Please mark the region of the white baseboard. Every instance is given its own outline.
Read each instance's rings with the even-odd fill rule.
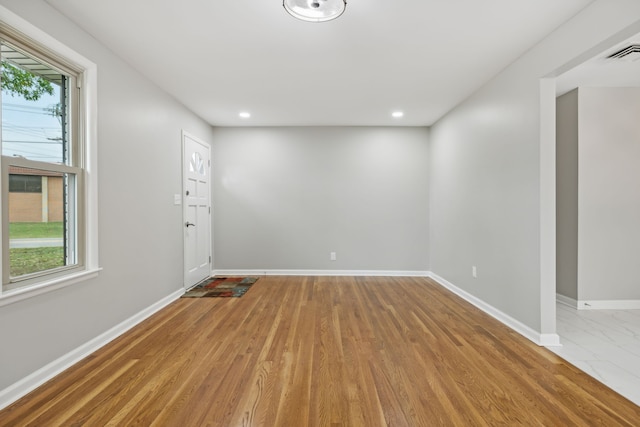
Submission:
[[[640,300],[578,300],[556,293],[557,301],[572,308],[580,310],[623,310],[640,309]]]
[[[499,310],[489,304],[452,284],[443,278],[433,273],[429,273],[431,278],[444,287],[491,316],[531,341],[541,346],[560,346],[560,337],[556,334],[542,334]]]
[[[557,302],[575,309],[579,308],[578,307],[578,301],[572,298],[556,293],[556,300]]]
[[[254,269],[237,270],[229,269],[218,269],[212,273],[217,276],[348,276],[397,277],[429,277],[429,271],[410,271],[388,270],[293,270],[285,269],[281,270],[267,269],[268,270]]]
[[[539,339],[537,342],[534,340],[535,343],[541,346],[548,347],[563,347],[560,341],[560,336],[557,334],[539,334]]]
[[[578,300],[576,308],[579,310],[625,310],[640,309],[640,300]]]
[[[107,331],[61,357],[57,359],[8,387],[0,391],[0,410],[11,404],[70,367],[127,331],[177,299],[184,294],[184,289],[180,289],[136,314]]]

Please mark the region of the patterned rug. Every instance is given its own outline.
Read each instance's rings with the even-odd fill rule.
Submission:
[[[242,297],[258,279],[253,277],[234,277],[230,278],[218,277],[214,277],[205,280],[184,294],[182,298],[218,297]]]

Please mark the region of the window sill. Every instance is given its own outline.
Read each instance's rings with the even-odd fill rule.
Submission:
[[[86,270],[46,281],[30,286],[0,293],[0,307],[7,305],[29,298],[56,290],[84,281],[97,277],[102,268],[93,268],[95,269]]]

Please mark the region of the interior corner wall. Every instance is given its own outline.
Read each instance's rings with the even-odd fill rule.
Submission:
[[[640,89],[636,87],[618,88],[598,88],[580,87],[579,92],[579,179],[578,300],[640,300],[640,283],[637,272],[640,249],[640,168]]]
[[[182,207],[174,205],[174,194],[182,193],[181,152],[181,129],[186,130],[206,141],[212,141],[211,127],[121,60],[113,53],[42,0],[0,0],[0,4],[97,64],[98,74],[99,262],[103,269],[97,278],[8,305],[0,307],[0,391],[1,391],[183,287],[183,247]]]
[[[541,193],[540,176],[541,110],[540,79],[548,76],[585,52],[637,22],[640,15],[640,3],[632,0],[597,0],[553,32],[431,127],[430,146],[430,259],[431,271],[535,331],[542,331],[542,288],[556,283],[541,283]],[[472,277],[471,268],[477,265],[477,278]]]
[[[578,137],[578,90],[576,89],[557,98],[556,119],[556,191],[557,203],[556,207],[557,215],[557,277],[556,281],[557,293],[578,301]]]
[[[214,192],[214,256],[216,269],[299,270],[428,271],[428,129],[392,127],[273,127],[269,128],[215,128],[213,144]],[[330,261],[330,252],[336,252],[337,261]]]

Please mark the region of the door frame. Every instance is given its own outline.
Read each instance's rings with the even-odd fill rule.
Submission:
[[[640,19],[578,55],[539,79],[540,112],[539,137],[540,159],[540,241],[540,293],[541,297],[540,316],[541,345],[554,346],[560,345],[560,339],[556,329],[557,314],[556,309],[557,295],[556,272],[557,268],[556,263],[557,244],[556,239],[557,228],[556,205],[556,78],[589,60],[605,52],[614,46],[632,37],[640,32]]]
[[[180,199],[182,206],[181,227],[183,247],[183,266],[182,270],[183,278],[183,286],[186,291],[198,283],[188,283],[187,276],[187,255],[186,244],[185,223],[187,219],[187,205],[185,202],[185,191],[187,179],[186,160],[186,137],[208,148],[208,157],[209,183],[209,252],[211,258],[209,264],[209,276],[212,276],[214,270],[213,265],[214,261],[213,250],[213,205],[212,201],[213,197],[212,191],[213,185],[213,174],[212,148],[210,144],[192,134],[182,128],[181,133],[181,163],[182,177]]]

